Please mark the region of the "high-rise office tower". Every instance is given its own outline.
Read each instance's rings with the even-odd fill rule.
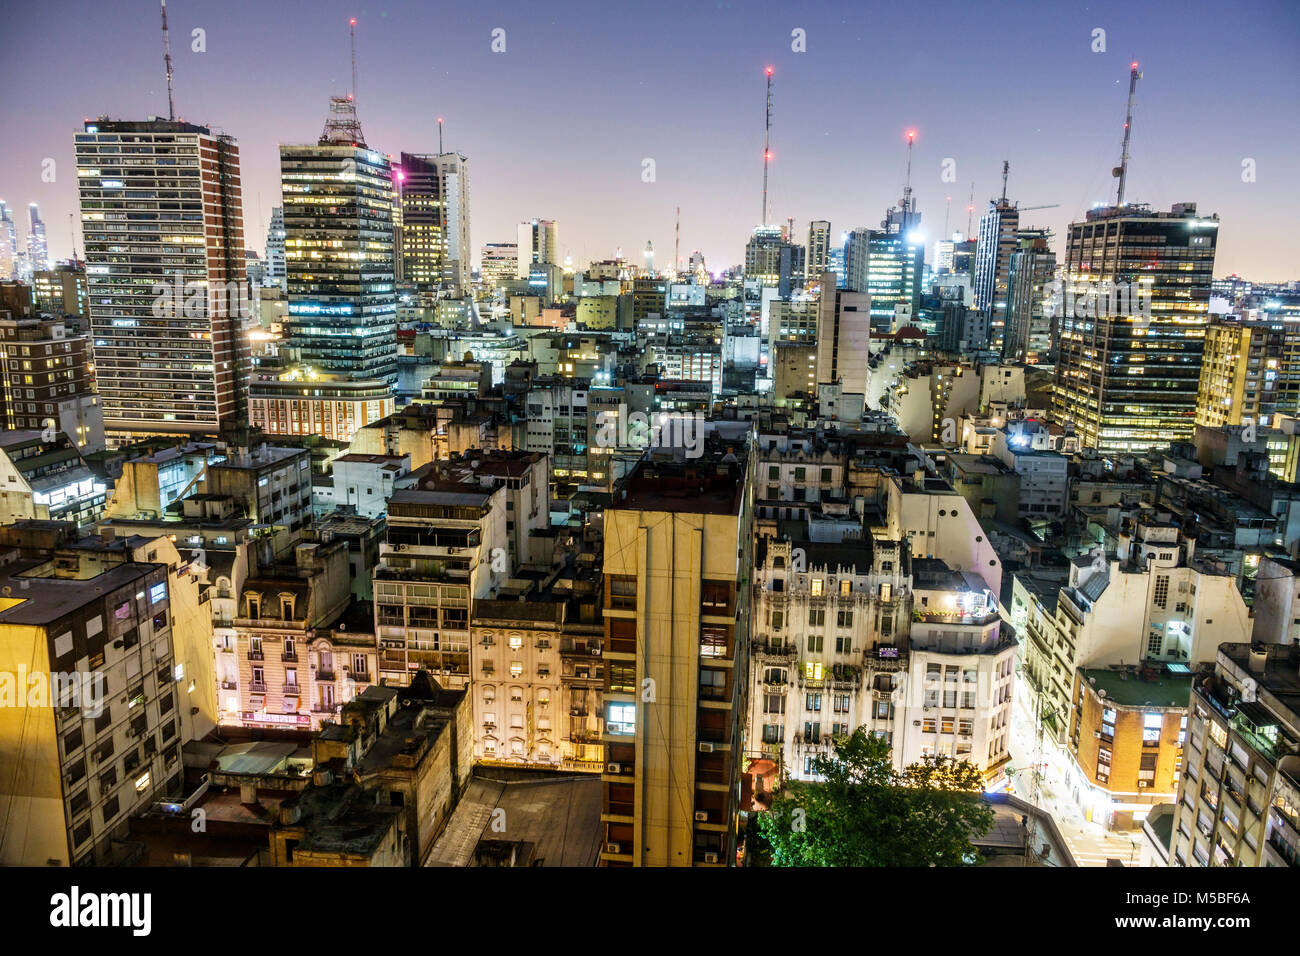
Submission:
[[[1219,222],[1217,216],[1199,217],[1195,203],[1180,203],[1167,212],[1152,212],[1149,206],[1133,204],[1091,210],[1084,221],[1069,226],[1059,313],[1060,341],[1054,400],[1055,413],[1061,421],[1073,421],[1085,445],[1106,452],[1142,452],[1193,438],[1209,298]]]
[[[516,243],[487,243],[482,247],[480,273],[482,282],[493,292],[504,287],[505,283],[516,278],[519,258],[518,247]]]
[[[603,689],[605,757],[601,863],[605,866],[735,866],[740,765],[744,757],[742,737],[748,698],[749,609],[753,563],[752,454],[743,441],[728,444],[711,437],[692,458],[660,451],[641,460],[615,490],[615,502],[605,511],[605,685]]]
[[[29,229],[27,240],[28,257],[32,272],[47,271],[50,265],[45,224],[39,214],[38,204],[34,202],[29,204]]]
[[[790,252],[792,245],[786,238],[783,229],[775,226],[761,226],[755,228],[745,248],[745,275],[747,279],[758,279],[763,285],[778,286],[782,284],[783,264],[787,281],[791,270],[798,260]]]
[[[4,201],[0,199],[0,279],[11,279],[16,275],[17,253],[16,230],[12,215]]]
[[[216,434],[224,421],[245,421],[244,391],[250,352],[239,321],[245,282],[239,147],[233,138],[190,123],[164,120],[118,121],[103,119],[87,121],[75,144],[95,368],[107,431],[111,444],[157,434]]]
[[[860,226],[846,233],[843,238],[843,289],[855,292],[866,292],[869,266],[868,246],[872,230]]]
[[[403,281],[422,287],[452,286],[459,291],[468,288],[470,263],[468,192],[468,159],[457,152],[432,155],[411,154],[403,152],[400,157],[397,184],[401,221],[401,269]]]
[[[806,259],[806,278],[809,283],[816,281],[828,268],[830,249],[830,238],[831,222],[822,220],[815,220],[810,223]]]
[[[317,144],[280,146],[288,303],[287,342],[304,374],[359,381],[370,380],[392,383],[396,381],[396,305],[394,273],[392,172],[386,156],[366,146],[351,98],[331,98],[331,115]]]
[[[1018,233],[1017,248],[1010,258],[1008,282],[1008,303],[1001,356],[1008,361],[1036,364],[1053,362],[1055,354],[1054,318],[1047,303],[1055,273],[1056,257],[1050,248],[1051,232],[1047,230],[1022,230]]]
[[[925,246],[924,241],[915,230],[892,232],[869,231],[866,249],[866,279],[864,291],[869,294],[873,331],[887,336],[895,331],[896,318],[908,324],[919,311]]]
[[[1000,347],[1006,322],[1011,254],[1015,251],[1019,220],[1019,210],[1005,198],[1005,193],[1000,199],[990,202],[988,211],[981,217],[975,255],[975,279],[974,286],[975,308],[989,316],[991,344],[995,347]]]
[[[285,247],[286,232],[284,222],[283,207],[274,207],[271,212],[271,216],[267,234],[263,283],[268,287],[277,287],[283,291],[286,287],[286,270]]]
[[[871,298],[869,294],[835,289],[832,273],[822,275],[822,292],[818,306],[817,329],[817,385],[841,383],[844,393],[866,394],[869,371],[871,324]]]
[[[561,261],[558,246],[558,230],[555,221],[534,219],[519,223],[517,234],[517,266],[515,277],[521,279],[529,278],[533,267],[539,265],[559,265]]]

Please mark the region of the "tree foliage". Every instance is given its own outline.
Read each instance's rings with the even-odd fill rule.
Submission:
[[[814,769],[826,782],[787,781],[758,825],[769,848],[772,866],[962,866],[979,860],[971,841],[989,831],[994,819],[991,806],[982,798],[982,776],[970,762],[937,757],[897,770],[893,766],[889,744],[860,727],[854,734],[834,739],[832,755],[818,755]]]

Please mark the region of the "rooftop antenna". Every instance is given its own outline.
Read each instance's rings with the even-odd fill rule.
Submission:
[[[1124,203],[1124,198],[1131,131],[1137,81],[1142,78],[1142,73],[1138,70],[1139,65],[1137,61],[1132,61],[1130,72],[1130,80],[1120,166],[1114,168],[1112,173],[1118,180],[1116,207],[1121,207]]]
[[[1004,160],[1002,174],[1002,193],[1000,203],[1002,205],[1006,205],[1007,197],[1007,184],[1009,172],[1009,161]]]
[[[439,116],[437,119],[439,138],[439,152],[440,156],[444,152],[443,145],[443,117]]]
[[[912,164],[913,148],[916,133],[914,129],[908,129],[907,134],[908,154],[906,179],[905,183],[903,208],[906,213],[910,213],[912,209],[910,178]]]
[[[355,95],[357,91],[357,73],[355,49],[355,27],[357,22],[355,17],[349,19],[352,79],[351,91],[348,99],[355,101]]]
[[[793,227],[794,216],[787,217],[787,223],[788,223],[786,235],[786,241],[791,242],[793,241]]]
[[[971,237],[972,221],[974,206],[973,198],[974,194],[974,183],[972,180],[968,208],[968,222],[965,239],[969,241]]]
[[[770,134],[772,107],[772,87],[773,67],[768,66],[766,70],[765,144],[764,149],[762,209],[760,224],[766,226],[768,215],[768,174],[771,155],[770,148]]]
[[[76,233],[73,213],[69,212],[68,216],[69,220],[70,236],[72,244],[72,259],[74,268],[77,262],[76,241]]]
[[[169,110],[169,121],[175,121],[172,80],[173,76],[172,62],[170,54],[168,24],[167,26],[166,0],[161,0],[161,22],[164,47],[164,57]]]
[[[946,237],[950,238],[949,229],[949,224],[952,198],[949,194],[946,198],[945,223],[943,235]]]

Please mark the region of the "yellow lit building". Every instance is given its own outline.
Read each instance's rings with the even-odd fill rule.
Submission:
[[[605,512],[605,571],[606,677],[603,697],[605,750],[602,866],[733,866],[736,860],[739,778],[747,687],[749,574],[752,567],[752,485],[745,446],[729,447],[714,441],[700,458],[681,459],[657,451],[643,459],[616,492],[616,503]]]

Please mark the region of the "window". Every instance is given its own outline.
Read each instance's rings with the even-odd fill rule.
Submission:
[[[823,627],[825,619],[825,612],[824,608],[810,608],[809,613],[809,618],[808,623],[809,627]]]
[[[851,596],[852,581],[848,579],[842,579],[840,582],[840,593],[841,597],[847,597]]]
[[[814,597],[821,597],[824,593],[824,582],[822,578],[818,577],[816,578],[812,578],[810,582],[810,594]]]
[[[935,733],[937,729],[937,722],[935,718],[925,718],[922,722],[922,733]]]
[[[851,628],[853,624],[853,610],[839,610],[837,613],[837,627],[844,629]]]
[[[167,594],[167,586],[165,581],[154,585],[150,589],[150,603],[156,604],[166,600]]]
[[[1153,713],[1143,713],[1143,745],[1149,747],[1159,746],[1163,721],[1163,715],[1158,712]]]
[[[822,696],[820,693],[806,693],[806,704],[805,709],[814,712],[818,712],[821,710]]]
[[[785,696],[781,694],[766,694],[764,697],[764,714],[785,714]]]
[[[609,734],[630,735],[635,734],[635,703],[609,702],[606,708],[606,729]]]
[[[809,635],[807,638],[807,650],[811,653],[820,653],[823,649],[823,635]]]
[[[823,680],[823,663],[816,661],[808,661],[804,663],[805,680],[818,681]]]

